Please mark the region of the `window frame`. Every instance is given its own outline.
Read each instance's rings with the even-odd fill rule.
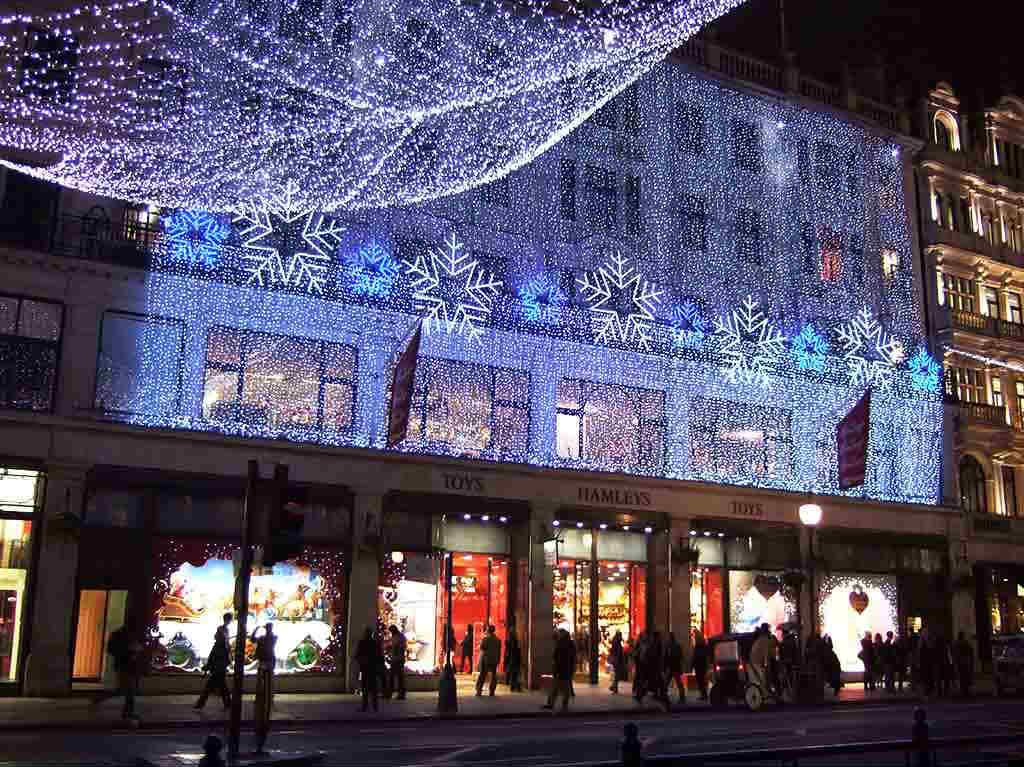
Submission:
[[[53,383],[48,407],[39,409],[18,407],[13,404],[7,404],[3,398],[3,393],[0,389],[0,410],[18,410],[30,412],[53,413],[58,399],[62,358],[62,347],[67,319],[67,308],[64,302],[46,298],[40,298],[32,295],[0,292],[0,298],[14,299],[18,302],[17,311],[14,322],[14,334],[0,333],[0,339],[12,339],[30,346],[45,347],[54,349],[54,356]],[[25,336],[18,334],[23,303],[25,300],[54,305],[60,308],[60,320],[57,340],[53,341]]]
[[[747,207],[741,207],[736,210],[735,227],[735,246],[736,256],[740,261],[758,266],[762,266],[764,245],[761,214],[759,210]],[[748,245],[752,247],[752,250],[748,249]]]
[[[988,514],[988,509],[986,491],[986,477],[984,468],[980,462],[970,454],[962,456],[958,464],[958,476],[961,504],[965,512],[975,514]],[[974,503],[968,504],[969,497],[965,485],[965,475],[967,471],[971,471],[971,499]]]
[[[708,251],[708,208],[706,196],[688,193],[680,194],[680,244],[683,249],[704,253]]]
[[[676,147],[678,151],[684,154],[699,156],[704,154],[707,142],[707,127],[704,110],[690,102],[676,101],[676,108]]]
[[[1005,516],[1016,518],[1019,516],[1016,494],[1016,479],[1014,466],[1004,464],[1001,467],[1001,482],[1003,491],[1004,509]],[[1006,481],[1009,476],[1009,482]]]
[[[980,369],[963,366],[947,365],[945,369],[946,394],[956,402],[972,404],[987,404],[987,394],[984,382],[984,372]]]
[[[717,396],[706,394],[699,394],[690,400],[691,412],[697,400],[724,405],[738,405],[752,410],[771,411],[765,414],[775,417],[782,415],[788,422],[788,429],[784,435],[770,437],[766,434],[761,447],[763,472],[759,475],[756,481],[769,484],[773,481],[783,481],[791,475],[796,465],[796,443],[793,433],[794,414],[792,410],[772,405],[755,402],[735,403]],[[694,471],[694,454],[699,445],[698,441],[694,439],[694,433],[706,434],[708,444],[727,444],[716,436],[721,432],[720,417],[711,418],[705,417],[696,422],[691,419],[688,433],[690,470]],[[770,445],[777,458],[780,452],[778,447],[785,446],[788,456],[788,464],[785,471],[773,475],[768,473],[768,462]],[[745,478],[729,477],[720,480],[730,484],[742,484]]]
[[[732,166],[753,173],[761,173],[764,169],[764,149],[757,123],[735,117],[730,122],[730,139],[733,158]]]
[[[618,186],[616,182],[616,171],[601,166],[587,163],[585,167],[585,186],[588,199],[587,212],[591,219],[589,223],[591,227],[606,232],[615,233],[618,228]]]
[[[244,404],[247,358],[247,349],[253,334],[275,337],[283,341],[312,342],[318,344],[318,365],[317,414],[316,423],[310,426],[295,424],[281,424],[274,427],[278,431],[293,429],[320,435],[329,434],[351,434],[356,427],[356,415],[358,411],[359,383],[359,346],[331,340],[268,332],[263,330],[253,330],[223,325],[211,325],[207,327],[203,361],[203,371],[199,409],[199,421],[214,427],[222,422],[207,417],[203,411],[203,399],[209,370],[223,373],[235,373],[237,378],[235,403]],[[347,385],[352,387],[350,423],[346,428],[335,428],[324,423],[324,412],[326,388],[329,384]],[[241,334],[238,365],[219,362],[211,362],[209,358],[210,336],[216,330],[226,330]],[[354,359],[353,376],[350,380],[325,375],[325,359],[326,343],[352,350]],[[246,422],[234,419],[222,423],[233,424]]]

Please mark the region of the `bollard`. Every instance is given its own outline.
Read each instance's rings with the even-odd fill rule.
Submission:
[[[926,719],[926,711],[921,707],[917,707],[914,712],[914,723],[912,731],[912,735],[913,751],[916,755],[916,767],[931,767],[932,760],[930,755],[929,736],[929,726]]]
[[[642,767],[644,760],[642,752],[642,745],[639,740],[638,735],[638,726],[634,723],[627,723],[624,727],[624,733],[625,737],[621,747],[623,767]]]

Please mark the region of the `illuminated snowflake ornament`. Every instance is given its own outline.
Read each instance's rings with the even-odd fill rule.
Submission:
[[[385,298],[389,297],[400,271],[398,262],[392,257],[389,251],[378,243],[374,241],[360,246],[346,258],[346,273],[348,287],[352,294],[372,298]]]
[[[798,335],[791,340],[791,350],[800,370],[823,373],[826,359],[829,350],[828,341],[808,322],[803,327]]]
[[[673,341],[677,347],[696,349],[702,349],[708,335],[708,322],[694,301],[688,299],[673,309],[672,322]]]
[[[522,305],[523,317],[529,322],[557,325],[560,321],[563,309],[567,302],[567,297],[558,285],[557,278],[546,273],[533,278],[523,287],[518,292]]]
[[[884,390],[888,390],[891,386],[895,369],[905,359],[905,352],[902,343],[891,334],[885,332],[870,310],[865,307],[851,321],[840,326],[838,334],[843,347],[843,356],[847,363],[851,386],[856,388],[877,385]]]
[[[654,313],[664,292],[645,279],[629,264],[629,260],[617,251],[607,261],[594,272],[585,272],[583,278],[576,280],[591,313],[592,324],[595,340],[599,343],[619,342],[633,347],[639,351],[648,351],[653,337]]]
[[[163,219],[164,231],[167,248],[172,259],[178,262],[208,269],[214,268],[219,260],[223,247],[230,234],[230,227],[222,218],[203,211],[180,210]]]
[[[911,375],[912,386],[915,390],[932,393],[940,392],[941,376],[941,370],[939,364],[922,345],[908,362]]]
[[[741,307],[735,309],[728,315],[715,320],[714,334],[721,344],[720,353],[726,362],[722,369],[728,382],[767,386],[769,372],[780,363],[785,351],[785,339],[760,310],[758,302],[748,295]]]
[[[298,185],[289,180],[283,193],[244,204],[236,211],[234,222],[241,226],[240,234],[244,252],[245,270],[249,275],[249,282],[264,287],[285,286],[311,293],[322,293],[333,253],[338,246],[345,227],[317,212],[301,207],[296,200]]]
[[[416,310],[422,314],[424,328],[428,334],[437,331],[465,337],[472,341],[478,341],[483,333],[483,325],[491,313],[493,300],[500,292],[503,282],[481,268],[479,262],[464,251],[464,246],[452,232],[442,248],[433,247],[428,254],[420,254],[412,261],[402,259],[407,273],[412,280],[413,300]]]

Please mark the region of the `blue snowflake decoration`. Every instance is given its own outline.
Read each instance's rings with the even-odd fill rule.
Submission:
[[[674,343],[678,347],[694,349],[701,349],[708,335],[708,322],[694,301],[686,300],[680,305],[676,306],[673,310],[671,322],[673,330]]]
[[[389,297],[400,272],[399,264],[385,248],[378,243],[373,241],[362,245],[346,257],[348,285],[353,295],[384,299]]]
[[[937,394],[940,390],[940,379],[941,369],[936,361],[926,350],[922,345],[908,362],[911,374],[912,386],[915,390]]]
[[[562,311],[567,302],[567,297],[552,276],[545,273],[532,279],[518,291],[522,304],[524,318],[529,322],[555,324],[560,323]]]
[[[213,269],[217,264],[224,245],[230,234],[230,227],[222,218],[207,212],[190,210],[180,210],[163,219],[166,241],[170,256],[176,261],[201,267],[205,269]]]
[[[826,339],[810,324],[805,324],[800,333],[791,341],[791,349],[800,370],[811,371],[820,373],[824,371],[826,357],[829,351],[829,345]]]

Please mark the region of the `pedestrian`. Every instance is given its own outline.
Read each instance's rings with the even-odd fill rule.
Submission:
[[[682,705],[686,702],[685,685],[683,674],[683,650],[681,645],[676,639],[673,632],[669,632],[665,648],[665,669],[667,677],[666,694],[667,699],[674,681],[679,693],[679,701]]]
[[[926,714],[923,708],[917,707],[914,713],[914,724],[912,730],[912,742],[917,754],[916,767],[930,767],[931,762],[930,755],[930,729],[926,719]]]
[[[379,708],[379,669],[382,658],[382,650],[372,628],[367,627],[356,648],[355,660],[360,672],[360,682],[362,701],[361,711],[366,712],[371,703],[375,713]]]
[[[896,643],[893,631],[888,631],[882,647],[884,682],[885,690],[891,693],[895,691],[895,667]]]
[[[867,631],[861,641],[861,649],[857,657],[862,661],[864,668],[864,674],[863,678],[865,691],[874,691],[874,650],[871,632]]]
[[[933,655],[938,694],[943,697],[949,695],[952,691],[952,686],[954,670],[950,643],[943,634],[938,634],[935,641],[935,646]]]
[[[954,659],[962,697],[970,697],[973,680],[974,660],[974,653],[970,643],[966,637],[965,632],[960,631],[953,649]]]
[[[645,652],[644,667],[644,674],[647,684],[647,691],[669,711],[670,705],[666,690],[666,685],[664,671],[664,663],[665,651],[659,631],[653,631],[650,636]]]
[[[837,697],[842,686],[841,671],[841,665],[831,637],[827,635],[823,638],[824,656],[823,662],[824,668],[824,675],[828,685],[833,689],[833,693]]]
[[[406,700],[405,667],[407,651],[407,643],[406,638],[396,625],[390,625],[389,630],[391,638],[390,651],[390,666],[391,687],[397,693],[396,700]]]
[[[199,698],[194,705],[195,710],[202,710],[211,692],[218,692],[222,699],[225,710],[230,707],[230,695],[227,682],[227,671],[231,664],[228,636],[229,626],[233,619],[232,613],[228,612],[222,616],[223,622],[215,631],[214,644],[203,668],[206,679],[204,688]]]
[[[757,631],[757,637],[751,647],[748,668],[748,676],[751,682],[759,686],[766,697],[770,691],[770,677],[769,672],[772,662],[777,658],[778,644],[771,632],[769,624],[763,623]]]
[[[876,690],[884,687],[885,679],[885,667],[884,644],[880,633],[875,633],[872,644],[873,672],[873,685]]]
[[[575,670],[575,649],[573,641],[568,632],[563,629],[558,632],[553,655],[552,690],[547,703],[543,708],[554,709],[559,697],[563,698],[561,711],[567,711],[570,697],[570,683]]]
[[[520,679],[522,660],[521,647],[517,635],[515,621],[511,620],[507,627],[507,638],[505,644],[504,666],[506,674],[506,681],[511,692],[522,692],[521,679]]]
[[[472,624],[467,624],[466,633],[461,644],[461,652],[459,670],[462,673],[466,673],[467,663],[468,661],[468,673],[473,673],[474,668],[473,663],[474,641],[474,630]]]
[[[638,703],[642,701],[646,694],[647,690],[647,685],[645,661],[648,643],[648,636],[646,632],[641,632],[638,636],[632,653],[633,657],[634,670],[633,693],[635,699]]]
[[[694,632],[694,646],[691,661],[691,667],[695,675],[697,685],[700,695],[700,700],[704,701],[708,701],[707,673],[709,665],[709,651],[708,646],[703,634],[699,629]]]
[[[616,631],[611,643],[608,657],[612,668],[612,683],[610,688],[611,694],[618,694],[619,682],[624,678],[625,658],[625,650],[623,646],[623,640],[621,631]]]
[[[453,627],[449,621],[446,629],[447,643],[445,647],[445,663],[449,663],[453,661],[458,647],[458,643],[456,637]]]
[[[924,696],[930,696],[934,694],[936,681],[934,673],[934,649],[931,634],[926,626],[920,633],[917,643],[917,649],[915,655],[915,680]]]
[[[621,748],[623,767],[642,767],[644,762],[642,753],[643,747],[638,737],[638,726],[634,723],[627,723],[624,727],[624,739]]]
[[[143,647],[138,638],[133,614],[127,614],[121,627],[112,632],[107,644],[107,652],[113,657],[115,674],[117,679],[117,688],[112,691],[100,693],[94,697],[92,703],[96,705],[109,698],[124,696],[124,705],[122,711],[122,719],[135,719],[135,698],[137,694],[143,659]]]
[[[273,623],[267,623],[263,628],[263,635],[257,639],[255,631],[252,638],[256,643],[257,676],[254,718],[257,744],[256,754],[265,754],[264,747],[269,734],[273,696],[273,675],[276,663],[275,647],[277,638],[273,631]]]
[[[497,672],[501,659],[501,642],[496,635],[496,630],[493,625],[489,625],[486,630],[486,634],[481,643],[481,651],[480,672],[477,680],[476,689],[477,698],[482,696],[483,687],[488,677],[490,678],[489,692],[491,697],[495,696],[495,692],[497,684]]]
[[[906,681],[909,652],[909,641],[906,636],[900,635],[895,638],[892,651],[892,657],[894,676],[894,688],[896,692],[902,692],[904,683]]]

